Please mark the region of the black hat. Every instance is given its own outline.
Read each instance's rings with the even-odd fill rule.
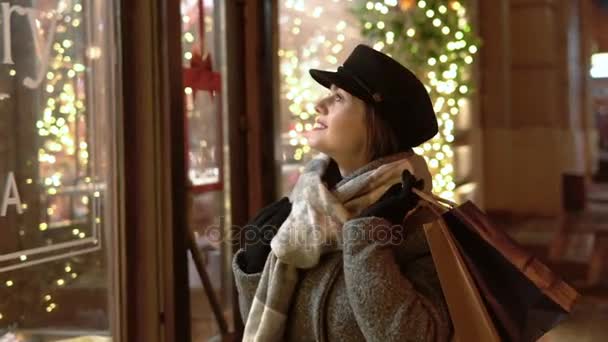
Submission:
[[[319,83],[328,89],[333,84],[368,103],[373,105],[376,114],[383,118],[396,133],[401,149],[408,149],[419,145],[435,136],[438,131],[437,121],[431,100],[423,84],[412,72],[390,57],[365,45],[358,45],[336,72],[311,69],[309,74]]]

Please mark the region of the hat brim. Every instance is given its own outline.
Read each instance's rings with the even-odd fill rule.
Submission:
[[[368,101],[366,98],[366,91],[356,84],[358,83],[347,74],[338,71],[334,72],[315,69],[310,69],[309,73],[314,80],[326,88],[330,89],[332,85],[334,85],[363,100]]]

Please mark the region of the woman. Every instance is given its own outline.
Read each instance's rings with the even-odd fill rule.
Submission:
[[[424,159],[412,152],[412,148],[432,138],[437,132],[437,123],[430,99],[422,83],[407,69],[389,57],[365,45],[358,45],[337,72],[310,70],[311,77],[330,90],[330,95],[320,100],[315,108],[318,114],[314,128],[308,135],[309,145],[321,153],[307,164],[291,194],[263,209],[245,230],[248,243],[234,256],[233,267],[238,290],[241,314],[245,323],[244,341],[447,341],[451,333],[451,324],[440,286],[422,229],[426,216],[411,191],[412,186],[430,190],[431,178]]]

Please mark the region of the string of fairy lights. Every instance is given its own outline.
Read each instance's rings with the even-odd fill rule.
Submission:
[[[471,28],[467,15],[466,7],[460,1],[448,0],[387,0],[383,1],[367,1],[354,11],[364,26],[363,35],[373,43],[374,48],[393,56],[411,69],[422,79],[433,101],[440,132],[430,141],[415,149],[416,153],[423,155],[427,161],[433,175],[433,190],[445,198],[454,199],[456,185],[454,177],[454,150],[452,146],[456,132],[455,121],[466,105],[470,94],[473,57],[477,51],[478,41]]]
[[[322,67],[335,68],[339,59],[336,55],[343,51],[347,42],[361,37],[377,50],[384,52],[401,62],[416,73],[424,83],[433,101],[440,131],[434,138],[421,146],[415,148],[415,152],[425,157],[433,175],[433,191],[443,197],[449,199],[455,199],[454,158],[453,144],[457,133],[456,118],[468,104],[471,88],[472,64],[480,42],[470,26],[465,1],[443,0],[386,0],[382,1],[342,1],[341,6],[349,6],[351,14],[357,19],[358,29],[355,37],[341,33],[347,28],[344,19],[336,24],[336,36],[330,40],[324,33],[306,40],[313,44],[279,49],[282,99],[287,102],[292,124],[288,130],[289,144],[295,147],[292,158],[296,161],[305,160],[310,150],[303,133],[312,129],[312,118],[314,114],[314,101],[319,97],[318,88],[307,74],[308,69]],[[320,25],[318,21],[323,19],[335,24],[335,17],[321,18],[326,6],[336,6],[332,3],[316,2],[312,4],[299,0],[287,0],[282,3],[284,9],[281,23],[287,25],[282,34],[288,36],[297,36],[302,31],[303,19],[310,20],[309,25]]]
[[[86,184],[92,183],[92,179],[88,175],[89,153],[89,145],[87,141],[87,115],[84,86],[87,68],[84,63],[83,51],[87,58],[91,60],[99,58],[101,54],[101,48],[94,46],[83,47],[83,39],[79,38],[82,33],[83,2],[79,0],[66,1],[62,0],[54,11],[47,14],[47,19],[57,19],[57,25],[46,77],[41,86],[41,93],[43,107],[36,125],[40,146],[37,154],[39,179],[25,179],[26,186],[37,186],[45,193],[51,196],[58,194],[65,185],[72,185],[77,179]],[[59,266],[52,282],[41,293],[38,301],[44,312],[51,313],[57,309],[58,305],[51,294],[55,288],[64,287],[79,276],[74,263],[68,261]],[[45,234],[53,225],[48,220],[59,208],[52,201],[48,201],[48,207],[44,209],[46,214],[41,217],[48,217],[38,224],[39,234]],[[18,277],[14,274],[3,281],[3,286],[12,289],[21,289],[23,285],[19,283]],[[75,238],[84,239],[88,235],[75,226],[70,231]],[[85,206],[89,205],[90,198],[88,194],[78,195],[78,200]],[[45,37],[45,31],[41,24],[43,18],[37,19],[39,35]],[[9,319],[14,322],[19,317],[8,317],[0,312],[0,320]],[[17,76],[16,69],[10,69],[8,73],[11,78]],[[24,254],[19,257],[20,262],[28,262],[28,255]],[[22,211],[29,210],[28,205],[24,200],[22,204]],[[23,237],[29,233],[21,229],[18,234]],[[48,235],[45,240],[52,243],[52,239]],[[95,221],[98,225],[102,219],[97,217]],[[97,190],[92,196],[100,197]],[[67,171],[64,166],[69,164]]]

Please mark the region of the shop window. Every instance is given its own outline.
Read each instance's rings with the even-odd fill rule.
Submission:
[[[220,305],[225,322],[232,322],[231,299],[230,241],[226,232],[229,203],[223,156],[227,149],[224,143],[223,127],[225,123],[223,111],[222,76],[221,71],[224,66],[224,60],[220,48],[223,37],[221,29],[221,1],[207,0],[181,0],[182,20],[182,48],[184,72],[185,126],[187,174],[189,206],[189,229],[194,232],[195,243],[204,264],[204,270],[210,278],[214,296]],[[204,341],[219,333],[217,320],[214,316],[209,298],[204,290],[200,275],[195,266],[191,250],[189,261],[192,341]]]
[[[34,1],[16,3],[3,2],[0,8],[8,22],[4,22],[2,60],[0,67],[0,203],[0,332],[0,340],[21,341],[59,340],[87,335],[111,337],[110,332],[114,302],[112,275],[115,270],[110,256],[115,254],[112,236],[116,233],[115,135],[115,73],[116,45],[111,2],[95,0]]]

